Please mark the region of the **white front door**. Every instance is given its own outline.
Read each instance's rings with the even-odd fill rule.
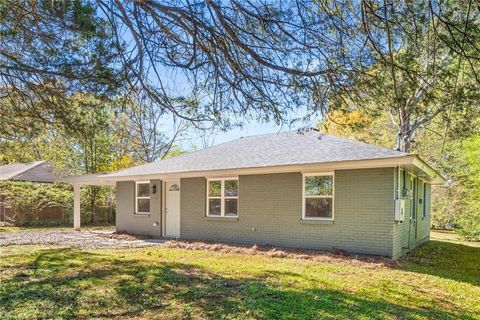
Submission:
[[[166,181],[166,189],[165,218],[166,220],[165,235],[169,237],[180,237],[180,181]]]

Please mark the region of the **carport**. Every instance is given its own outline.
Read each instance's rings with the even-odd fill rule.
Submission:
[[[96,186],[115,186],[115,181],[110,181],[104,177],[102,177],[102,174],[86,174],[88,175],[74,176],[65,178],[64,182],[72,184],[74,189],[74,208],[73,212],[74,220],[74,230],[80,231],[81,227],[81,187],[89,185]]]

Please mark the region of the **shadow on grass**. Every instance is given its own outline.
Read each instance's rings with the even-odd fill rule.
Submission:
[[[363,295],[322,288],[306,288],[278,283],[282,277],[303,277],[301,273],[270,271],[255,277],[240,277],[230,278],[188,263],[115,259],[104,255],[72,249],[52,249],[38,251],[33,262],[3,281],[0,287],[0,319],[57,318],[87,318],[142,317],[150,313],[163,318],[191,318],[320,319],[368,318],[372,319],[397,318],[413,318],[472,319],[466,311],[458,310],[454,313],[431,307],[416,308],[393,303],[380,298],[373,299]]]
[[[414,249],[407,257],[400,261],[403,270],[427,274],[457,281],[465,282],[473,285],[480,286],[480,247],[469,246],[467,245],[449,242],[432,240]]]

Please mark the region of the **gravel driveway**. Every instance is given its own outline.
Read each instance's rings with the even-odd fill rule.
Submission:
[[[85,231],[80,232],[70,231],[44,230],[42,231],[0,232],[0,247],[14,245],[56,245],[68,247],[75,247],[92,249],[99,248],[129,248],[155,246],[162,245],[165,240],[161,239],[133,240],[128,240],[109,238],[104,236],[112,232],[97,231],[99,232]]]

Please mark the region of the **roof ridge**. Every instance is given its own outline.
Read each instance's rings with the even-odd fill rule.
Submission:
[[[239,140],[244,139],[263,136],[278,135],[283,133],[287,133],[292,132],[297,130],[292,130],[288,131],[281,131],[266,133],[257,134],[242,136],[238,138],[220,143],[203,149],[200,149],[193,152],[204,150],[210,149],[210,148],[226,144]]]
[[[390,151],[398,152],[403,154],[408,155],[412,153],[408,153],[400,151],[395,149],[391,149],[386,147],[375,144],[369,143],[362,141],[352,139],[340,136],[323,133],[320,133],[323,135],[338,139],[345,140],[351,142],[353,142],[369,146],[371,146],[382,149]]]
[[[286,131],[280,132],[280,131],[276,133],[265,133],[253,135],[250,135],[223,142],[218,144],[212,145],[208,147],[195,150],[179,155],[180,156],[165,159],[161,159],[156,161],[144,163],[117,171],[102,174],[102,176],[106,176],[115,173],[115,174],[120,173],[134,167],[141,167],[146,166],[157,163],[162,161],[166,161],[170,159],[177,159],[180,157],[185,156],[189,156],[195,154],[215,148],[238,140],[255,137],[271,135],[277,135],[281,133],[291,132],[293,131]]]
[[[408,156],[408,154],[377,145],[333,135],[313,130],[298,130],[279,131],[246,136],[214,145],[175,157],[140,165],[103,175],[104,177],[154,173],[167,173],[206,170],[213,170],[254,167],[315,163],[391,158]]]

